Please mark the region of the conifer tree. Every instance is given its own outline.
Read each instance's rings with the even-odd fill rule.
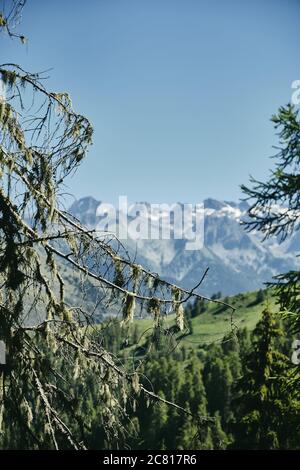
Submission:
[[[241,187],[250,203],[250,207],[248,211],[248,217],[245,221],[245,225],[248,230],[259,230],[265,238],[275,236],[282,241],[299,229],[300,213],[300,131],[299,112],[293,105],[289,104],[284,107],[280,107],[278,113],[271,118],[278,132],[279,142],[278,151],[274,158],[276,162],[275,167],[271,172],[270,178],[265,182],[258,181],[251,177],[251,187],[243,185]],[[300,269],[277,275],[271,285],[275,286],[278,300],[284,313],[284,317],[288,317],[290,321],[292,334],[299,334],[300,330]],[[300,369],[298,365],[291,373],[295,387],[299,387],[300,381]]]
[[[262,318],[257,325],[253,333],[250,353],[246,356],[244,367],[245,371],[242,377],[237,381],[236,388],[237,395],[231,405],[235,410],[235,422],[233,426],[234,442],[231,447],[247,449],[287,449],[297,445],[297,439],[299,439],[299,403],[296,390],[288,393],[285,388],[285,383],[288,378],[289,358],[276,349],[276,343],[282,333],[274,316],[267,307],[262,314]]]
[[[219,350],[219,354],[212,356],[210,360],[207,364],[204,373],[205,386],[207,395],[209,397],[208,406],[208,411],[212,414],[219,412],[224,424],[229,417],[230,411],[231,390],[232,384],[232,376],[229,364],[228,359],[224,360]]]

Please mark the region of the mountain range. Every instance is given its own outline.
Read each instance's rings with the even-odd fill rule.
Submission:
[[[241,223],[246,216],[248,206],[246,202],[239,203],[220,201],[211,198],[204,200],[204,243],[202,248],[197,250],[186,250],[187,240],[178,239],[162,240],[137,240],[129,239],[124,241],[124,245],[136,262],[159,274],[163,278],[187,288],[191,288],[196,285],[208,266],[209,271],[201,288],[201,294],[210,295],[220,291],[223,296],[259,289],[275,275],[293,269],[299,269],[299,261],[297,257],[300,247],[300,231],[295,233],[281,244],[275,237],[262,242],[261,235],[257,232],[247,233]],[[74,202],[69,211],[89,229],[95,229],[101,218],[96,212],[101,202],[91,197],[84,197]]]

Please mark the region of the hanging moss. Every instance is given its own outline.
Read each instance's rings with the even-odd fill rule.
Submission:
[[[6,26],[7,22],[4,16],[3,17],[3,13],[0,13],[0,27],[2,27]]]
[[[177,287],[173,287],[172,289],[172,293],[174,298],[174,303],[173,305],[175,313],[176,323],[181,332],[184,328],[184,309],[182,303],[180,302],[181,298],[181,291]]]
[[[134,295],[128,293],[126,296],[124,300],[123,311],[123,324],[127,324],[133,321],[134,317],[135,310],[136,304],[135,296],[132,296]]]
[[[33,415],[32,410],[26,398],[23,398],[20,405],[20,409],[25,417],[25,421],[28,427],[30,427],[32,423],[33,419]]]
[[[136,394],[140,394],[141,388],[141,386],[139,380],[139,375],[135,372],[132,376],[132,386],[133,390]]]
[[[11,70],[1,70],[1,77],[4,84],[10,87],[11,87],[16,84],[17,79],[17,75],[15,71]],[[0,24],[1,22],[1,13],[0,15]],[[1,27],[1,23],[0,25]]]
[[[176,319],[176,323],[180,331],[183,331],[184,329],[184,309],[182,305],[183,304],[176,304],[175,309]]]
[[[151,299],[148,304],[148,313],[150,313],[154,318],[154,325],[157,326],[159,325],[160,317],[160,304],[159,299],[155,298],[151,298]]]
[[[132,274],[133,290],[136,291],[137,289],[138,284],[140,279],[141,273],[141,266],[137,265],[134,265],[132,268]]]
[[[76,380],[78,379],[80,375],[80,372],[81,368],[80,370],[79,357],[77,353],[76,355],[74,364],[73,373],[73,379]]]
[[[122,267],[120,261],[116,261],[115,264],[115,269],[114,284],[119,287],[123,287],[125,283],[124,276],[122,271]]]

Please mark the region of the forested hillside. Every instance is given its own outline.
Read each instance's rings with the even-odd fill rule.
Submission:
[[[93,340],[112,353],[116,364],[124,364],[133,384],[136,394],[124,405],[126,411],[122,419],[122,427],[127,430],[123,436],[111,434],[108,442],[105,430],[105,422],[114,418],[105,412],[106,406],[119,406],[116,400],[105,383],[101,403],[98,399],[98,379],[95,371],[79,367],[79,357],[67,377],[72,395],[71,405],[78,424],[77,432],[90,449],[105,449],[118,444],[122,448],[145,449],[281,449],[294,449],[299,447],[300,400],[296,389],[286,387],[290,365],[291,338],[286,339],[286,326],[280,320],[272,291],[257,291],[225,299],[237,308],[233,315],[222,305],[211,305],[201,301],[192,302],[185,309],[185,328],[180,332],[172,313],[154,328],[150,319],[137,320],[131,325],[124,328],[119,318],[113,317],[91,328]],[[49,447],[48,435],[34,409],[34,405],[29,399],[27,413],[28,424],[34,435],[39,435],[44,448]],[[36,446],[29,435],[26,440],[17,425],[9,436],[7,435],[1,446],[12,448],[31,448]],[[64,418],[67,425],[75,424],[70,419],[66,408]],[[153,395],[143,393],[143,386],[153,391]],[[267,386],[269,379],[276,374],[272,387]],[[108,384],[114,388],[114,379],[108,377]],[[65,367],[62,360],[60,367]]]
[[[149,449],[261,449],[298,448],[300,433],[299,423],[300,415],[300,402],[297,390],[285,388],[290,366],[291,336],[287,341],[286,332],[287,325],[281,323],[273,291],[269,290],[239,295],[226,299],[237,308],[233,315],[223,306],[210,305],[197,301],[186,307],[186,329],[182,332],[178,331],[172,314],[158,327],[153,330],[150,320],[137,320],[126,333],[116,318],[101,327],[105,332],[103,340],[107,348],[122,359],[130,370],[136,362],[141,383],[150,383],[154,391],[167,400],[165,404],[144,397],[142,391],[134,406],[134,412],[128,415],[133,428],[130,442],[133,448]],[[270,376],[281,371],[278,381],[274,378],[274,387],[270,391],[267,385]],[[180,403],[184,410],[168,406],[168,401]]]

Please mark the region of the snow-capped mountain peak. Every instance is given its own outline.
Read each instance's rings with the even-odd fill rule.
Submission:
[[[211,198],[204,200],[204,206],[193,210],[193,217],[197,210],[204,212],[204,244],[202,249],[193,251],[185,250],[187,240],[173,238],[168,240],[133,240],[129,238],[125,243],[129,251],[136,252],[137,261],[143,264],[165,278],[189,288],[193,287],[197,282],[206,268],[210,268],[209,275],[201,289],[203,293],[210,295],[217,291],[221,291],[224,295],[256,289],[260,287],[278,273],[298,268],[300,260],[296,256],[300,246],[300,232],[295,232],[293,236],[280,245],[276,239],[271,239],[263,243],[259,233],[247,233],[241,224],[241,220],[245,217],[248,207],[246,202],[239,203],[220,201]],[[89,228],[96,228],[100,218],[97,209],[102,203],[88,196],[73,203],[69,211]],[[159,221],[157,214],[153,214],[148,210],[147,215],[155,226]],[[132,221],[135,217],[134,213],[128,216]],[[169,217],[168,213],[161,216]],[[105,212],[104,205],[101,212]],[[139,218],[144,218],[140,213]]]

